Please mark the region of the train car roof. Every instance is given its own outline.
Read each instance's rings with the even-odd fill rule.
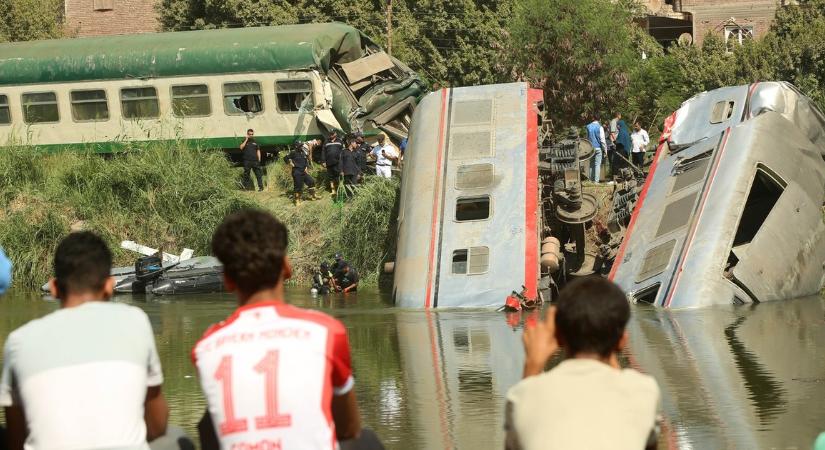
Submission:
[[[354,61],[364,56],[364,47],[374,44],[357,29],[343,23],[323,23],[264,27],[222,29],[34,41],[0,44],[0,85],[13,85],[112,79],[163,77],[287,70],[317,69],[325,72],[334,64]]]

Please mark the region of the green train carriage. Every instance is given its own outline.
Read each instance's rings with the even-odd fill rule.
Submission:
[[[385,52],[355,28],[337,23],[209,30],[40,41],[0,44],[0,146],[23,145],[46,151],[69,149],[114,152],[138,143],[167,140],[181,141],[211,148],[236,149],[248,128],[256,129],[256,137],[263,147],[272,147],[311,137],[319,137],[334,129],[346,131],[359,130],[369,135],[384,132],[398,139],[405,137],[414,106],[425,91],[425,85],[412,70]]]

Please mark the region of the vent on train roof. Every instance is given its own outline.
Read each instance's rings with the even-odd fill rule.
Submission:
[[[492,133],[490,130],[474,131],[466,131],[454,130],[451,134],[451,141],[449,149],[450,159],[460,159],[483,158],[492,156]]]
[[[691,158],[680,161],[678,167],[673,167],[677,172],[674,183],[670,193],[676,192],[687,187],[695,184],[704,179],[708,167],[709,167],[713,151],[711,150]]]
[[[478,100],[458,101],[453,104],[453,117],[452,126],[475,125],[488,125],[492,123],[493,113],[493,99],[484,99]]]
[[[669,233],[687,225],[692,215],[694,205],[698,192],[692,192],[686,196],[672,202],[667,205],[662,216],[656,235],[657,238],[665,234]]]
[[[667,266],[671,258],[676,241],[671,240],[663,244],[657,246],[648,251],[643,262],[642,267],[636,278],[636,282],[639,283],[644,281],[663,272]]]
[[[463,190],[485,188],[493,184],[494,170],[492,164],[466,164],[458,167],[456,177],[456,189]]]

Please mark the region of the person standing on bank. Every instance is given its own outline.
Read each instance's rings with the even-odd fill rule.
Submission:
[[[328,142],[324,146],[322,152],[322,165],[326,168],[328,177],[330,182],[330,192],[335,193],[338,186],[338,182],[341,171],[340,165],[342,154],[344,150],[343,145],[338,138],[337,133],[334,131],[330,134]]]
[[[309,149],[308,145],[299,141],[296,141],[291,152],[283,160],[290,164],[294,186],[294,200],[296,205],[300,205],[304,184],[308,188],[311,199],[318,199],[315,193],[315,180],[308,174],[309,158]]]
[[[362,133],[356,131],[355,138],[357,145],[356,158],[358,163],[359,169],[359,182],[363,182],[364,176],[368,173],[367,156],[371,153],[372,149],[365,141]]]
[[[594,115],[594,120],[589,124],[586,127],[588,139],[594,149],[594,154],[591,163],[591,167],[590,178],[593,183],[598,183],[600,179],[602,157],[606,156],[607,146],[603,127],[600,123],[597,115]]]
[[[360,171],[358,160],[358,142],[353,138],[349,143],[347,148],[343,153],[341,159],[341,174],[344,178],[345,185],[350,186],[354,186],[357,182]]]
[[[642,129],[639,123],[637,121],[634,125],[634,130],[631,135],[632,147],[632,161],[635,166],[641,169],[644,163],[644,157],[646,149],[650,142],[649,136],[646,130]]]
[[[387,178],[391,178],[391,169],[393,162],[397,161],[399,156],[397,151],[395,149],[387,140],[385,135],[382,134],[378,136],[378,144],[373,151],[373,156],[375,157],[376,169],[376,174],[380,177]]]
[[[243,167],[244,165],[243,179],[244,187],[253,186],[250,177],[250,170],[254,171],[258,186],[258,191],[263,191],[263,177],[262,170],[260,166],[261,158],[261,153],[260,148],[254,137],[254,133],[253,129],[248,129],[246,137],[239,147],[243,153]]]

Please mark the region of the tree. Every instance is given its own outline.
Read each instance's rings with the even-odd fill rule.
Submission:
[[[0,41],[23,41],[63,37],[62,13],[63,7],[63,0],[0,0],[0,15],[3,19],[0,23]]]
[[[609,0],[579,0],[575,2],[556,0],[519,0],[515,3],[513,18],[510,24],[512,54],[519,73],[534,84],[543,86],[545,101],[550,111],[554,129],[558,130],[574,125],[582,125],[597,115],[622,110],[628,97],[627,89],[631,70],[641,62],[641,54],[634,46],[634,32],[633,11],[627,5],[633,2],[613,2]]]

